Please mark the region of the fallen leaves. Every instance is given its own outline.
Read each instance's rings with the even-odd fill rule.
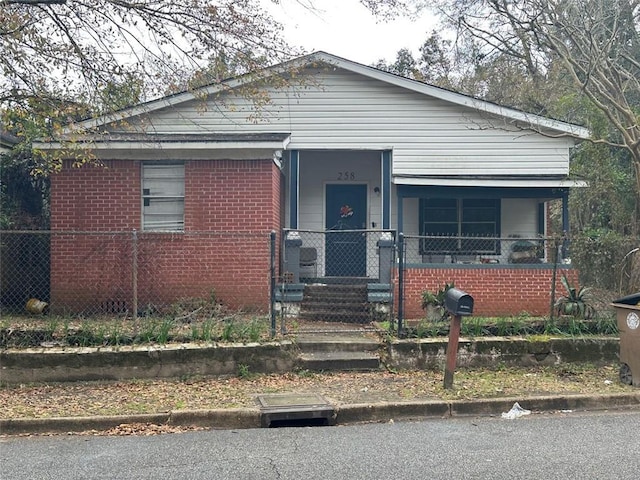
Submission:
[[[206,378],[192,377],[181,380],[142,380],[111,382],[94,382],[36,385],[5,386],[0,389],[0,419],[163,413],[180,410],[196,410],[222,408],[255,407],[255,395],[267,393],[318,393],[339,404],[408,401],[416,399],[464,399],[553,394],[595,394],[629,392],[634,390],[617,382],[617,368],[611,365],[596,367],[591,365],[571,364],[559,366],[522,368],[518,367],[459,369],[455,373],[453,390],[444,390],[442,372],[430,370],[394,372],[347,372],[313,373],[306,371],[267,375],[253,375],[249,379],[233,378]],[[146,426],[144,431],[156,431],[165,427]],[[122,431],[137,431],[143,427],[122,427]]]
[[[165,425],[158,425],[150,423],[134,423],[128,424],[124,423],[100,433],[100,434],[114,436],[127,436],[131,435],[148,436],[172,433],[181,433],[187,431],[192,431],[205,430],[201,427],[188,427]]]

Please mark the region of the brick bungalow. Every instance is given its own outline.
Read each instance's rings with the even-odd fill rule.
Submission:
[[[475,296],[478,314],[548,313],[552,268],[548,244],[529,262],[513,262],[514,243],[549,235],[548,201],[562,200],[564,230],[568,230],[567,197],[570,188],[583,185],[568,178],[570,149],[589,132],[578,126],[506,108],[320,52],[263,71],[259,78],[250,75],[159,99],[71,126],[60,137],[42,142],[36,147],[68,156],[61,171],[51,178],[51,225],[54,232],[51,248],[51,306],[63,309],[130,309],[134,290],[138,309],[148,304],[211,294],[233,307],[268,309],[270,296],[270,231],[278,232],[277,279],[297,271],[295,281],[303,283],[298,266],[289,265],[284,236],[292,235],[312,254],[313,282],[349,278],[380,282],[378,242],[385,232],[406,235],[405,307],[408,316],[420,316],[420,291],[442,287],[443,279],[451,280]],[[73,155],[88,150],[103,166],[73,168]],[[256,81],[270,101],[259,106],[243,92]],[[575,278],[577,273],[565,264],[562,271]],[[268,82],[274,76],[288,81]],[[487,237],[477,242],[468,236]]]

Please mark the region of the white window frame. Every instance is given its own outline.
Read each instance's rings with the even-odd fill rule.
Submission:
[[[141,191],[142,231],[154,231],[177,232],[184,231],[185,169],[184,162],[143,162],[141,176],[142,186]],[[153,220],[153,217],[164,217],[160,220]]]

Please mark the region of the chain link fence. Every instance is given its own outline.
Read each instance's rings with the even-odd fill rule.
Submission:
[[[473,316],[477,318],[520,317],[542,317],[552,315],[558,289],[564,276],[573,286],[577,281],[577,271],[569,265],[567,240],[561,238],[465,236],[441,235],[419,236],[406,235],[400,237],[400,282],[398,330],[402,330],[404,324],[419,323],[425,319],[438,320],[446,318],[444,307],[444,296],[447,289],[454,286],[472,295],[474,302]]]
[[[640,239],[633,236],[624,236],[609,232],[600,234],[584,233],[573,236],[571,243],[571,260],[579,268],[581,280],[584,284],[597,290],[605,290],[614,291],[619,296],[634,293],[640,291],[640,255],[638,255],[638,247],[640,247]]]
[[[0,328],[0,343],[8,345],[7,332],[14,331],[14,344],[27,345],[62,341],[71,344],[121,344],[145,338],[150,341],[235,339],[251,340],[274,335],[277,316],[283,333],[361,329],[380,329],[382,325],[426,319],[425,291],[436,295],[451,282],[475,297],[474,317],[549,318],[559,314],[554,302],[571,294],[561,280],[566,277],[569,288],[589,287],[589,293],[580,299],[592,305],[598,319],[611,317],[610,301],[639,287],[640,258],[637,239],[630,238],[608,249],[583,239],[572,243],[567,238],[509,237],[396,236],[394,231],[368,230],[319,231],[285,230],[278,244],[273,233],[187,232],[181,233],[0,231]],[[18,332],[24,327],[39,331],[37,340],[20,339]]]
[[[230,233],[208,232],[157,233],[123,232],[23,232],[5,231],[0,233],[1,284],[0,299],[2,312],[24,311],[29,300],[36,299],[46,304],[51,313],[92,315],[103,314],[120,314],[132,316],[155,312],[163,312],[186,299],[205,300],[231,309],[269,313],[270,233]]]
[[[54,341],[64,323],[66,330],[77,330],[91,318],[100,321],[100,327],[92,327],[93,335],[105,336],[107,331],[112,331],[111,337],[139,337],[140,329],[149,330],[146,336],[156,338],[162,330],[161,338],[204,337],[214,339],[226,328],[228,338],[240,335],[240,318],[253,325],[254,330],[268,330],[270,319],[271,282],[274,251],[271,233],[231,233],[209,232],[156,233],[124,232],[42,232],[2,231],[0,235],[0,316],[3,323],[9,322],[38,329],[57,331],[41,335],[41,341]],[[208,330],[203,333],[194,331],[196,327]],[[139,320],[146,325],[132,323]]]
[[[568,248],[569,244],[568,240],[561,238],[527,237],[501,237],[440,235],[418,236],[405,235],[405,263],[410,264],[479,264],[526,265],[549,264],[557,261],[569,263]]]
[[[285,230],[283,238],[288,238],[292,231],[296,233],[300,240],[300,277],[307,282],[312,282],[316,279],[322,279],[326,281],[336,281],[354,279],[360,279],[364,282],[378,282],[381,269],[379,250],[380,241],[394,241],[396,232],[389,230],[351,230],[329,231],[297,230]],[[283,245],[284,252],[283,256],[286,260],[287,241]],[[392,266],[388,263],[381,268],[387,270]],[[392,260],[386,259],[387,263]]]
[[[478,331],[495,331],[484,327],[483,318],[504,324],[507,318],[518,324],[535,325],[535,332],[552,332],[559,322],[569,323],[573,329],[577,320],[587,320],[580,328],[589,333],[616,331],[613,313],[610,303],[620,295],[638,287],[639,259],[630,247],[638,244],[637,239],[629,238],[617,242],[613,248],[592,248],[598,243],[582,238],[575,242],[567,237],[486,237],[441,235],[423,236],[400,236],[400,268],[399,321],[418,322],[429,318],[429,312],[435,303],[438,318],[442,318],[442,298],[448,286],[453,285],[471,294],[475,301],[473,318],[467,320],[467,324],[476,323]],[[580,319],[569,313],[570,308],[574,312],[584,312]],[[549,329],[549,321],[554,327]]]
[[[50,300],[50,251],[51,237],[48,232],[22,232],[2,231],[0,235],[0,314],[11,312],[23,312],[29,299],[35,299],[48,304]]]

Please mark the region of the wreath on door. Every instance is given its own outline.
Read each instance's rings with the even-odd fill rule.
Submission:
[[[341,207],[339,213],[339,218],[337,224],[332,227],[331,230],[347,230],[351,229],[350,224],[345,220],[353,216],[354,213],[352,208],[346,204]]]
[[[340,209],[340,217],[344,219],[345,218],[351,217],[353,214],[353,209],[348,205],[343,205]]]

